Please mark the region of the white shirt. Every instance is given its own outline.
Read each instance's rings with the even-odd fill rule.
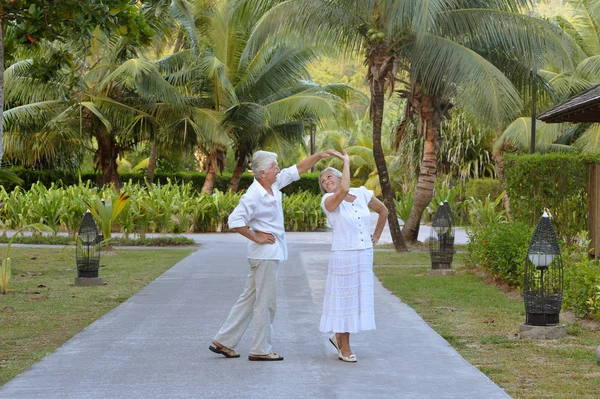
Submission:
[[[350,188],[349,193],[357,197],[354,202],[342,201],[338,207],[330,213],[325,207],[325,200],[334,193],[328,193],[323,196],[321,203],[323,209],[328,218],[329,224],[333,227],[332,250],[360,250],[372,247],[371,234],[371,223],[370,212],[368,205],[373,196],[373,191],[366,189],[363,185],[359,188]]]
[[[291,183],[300,179],[297,167],[294,166],[282,170],[277,176],[277,180],[271,187],[273,195],[269,194],[263,186],[255,179],[247,191],[241,198],[239,203],[228,218],[228,224],[231,229],[247,226],[254,232],[259,231],[273,234],[276,240],[275,244],[260,244],[250,241],[248,245],[248,252],[247,257],[251,259],[266,259],[283,261],[287,259],[287,248],[285,236],[281,189]]]

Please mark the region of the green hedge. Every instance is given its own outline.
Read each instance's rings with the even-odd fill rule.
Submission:
[[[19,168],[6,169],[12,171],[24,181],[22,186],[25,190],[29,190],[34,183],[41,182],[47,189],[54,183],[61,182],[65,187],[78,184],[80,179],[84,184],[89,180],[95,185],[97,177],[97,173],[84,173],[79,176],[78,174],[57,170],[38,170]],[[205,181],[205,174],[194,172],[177,172],[175,173],[156,173],[154,183],[166,184],[169,178],[174,183],[184,183],[192,182],[192,188],[199,193]],[[299,192],[306,191],[316,194],[320,194],[318,183],[319,172],[301,174],[301,179],[285,188],[283,192],[288,195]],[[121,182],[125,183],[130,181],[135,184],[145,184],[145,175],[140,173],[120,173]],[[227,191],[231,175],[230,173],[224,173],[221,175],[217,175],[215,181],[215,188],[223,192]],[[253,174],[246,173],[241,176],[239,186],[239,190],[245,190],[253,183]],[[16,184],[11,182],[2,181],[1,184],[9,192],[13,190]]]
[[[589,164],[598,162],[598,156],[584,156],[580,154],[558,153],[518,155],[505,155],[505,177],[506,189],[510,199],[510,215],[512,220],[523,222],[531,226],[536,225],[544,210],[549,210],[557,234],[567,242],[571,242],[579,232],[587,228],[587,185]]]

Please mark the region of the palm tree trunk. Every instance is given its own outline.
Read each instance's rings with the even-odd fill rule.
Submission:
[[[151,151],[148,164],[147,170],[147,174],[146,176],[149,184],[152,184],[153,182],[154,175],[156,170],[158,153],[157,147],[157,143],[153,140],[151,147]]]
[[[115,191],[119,192],[121,184],[119,175],[117,171],[117,159],[119,152],[119,148],[113,137],[108,134],[98,134],[96,138],[98,142],[98,147],[97,156],[101,173],[98,177],[97,183],[101,186],[112,184]]]
[[[179,52],[182,46],[184,35],[184,31],[181,29],[180,28],[174,47],[173,54],[175,54]]]
[[[504,163],[502,155],[502,151],[494,151],[493,158],[496,166],[496,170],[497,176],[502,188],[506,187],[505,186],[504,171]],[[505,190],[503,198],[503,202],[504,208],[508,217],[510,217],[510,204],[508,195]]]
[[[215,179],[217,170],[217,155],[215,149],[208,154],[207,159],[208,164],[207,169],[205,180],[203,186],[201,190],[201,194],[213,194],[214,188]]]
[[[420,124],[424,138],[425,136],[423,158],[417,185],[414,196],[414,200],[411,212],[403,228],[402,232],[404,239],[408,242],[416,242],[418,238],[420,223],[423,212],[430,202],[433,197],[437,170],[437,155],[438,149],[437,144],[438,132],[441,122],[441,116],[435,106],[435,97],[424,96],[422,100],[419,112]]]
[[[404,241],[402,235],[395,210],[394,195],[389,178],[381,141],[381,137],[384,103],[384,97],[385,77],[371,82],[371,98],[372,104],[371,109],[372,113],[371,117],[373,122],[373,154],[376,166],[378,171],[380,183],[382,190],[383,202],[389,211],[388,216],[388,222],[395,250],[398,252],[404,252],[408,251]],[[378,68],[378,65],[372,65],[371,68]]]
[[[242,174],[248,165],[248,153],[244,150],[239,150],[238,154],[236,167],[230,180],[228,190],[234,192],[238,191],[240,179]]]
[[[4,46],[3,29],[4,15],[0,12],[0,166],[3,158],[4,149],[3,144],[3,123],[4,101]]]

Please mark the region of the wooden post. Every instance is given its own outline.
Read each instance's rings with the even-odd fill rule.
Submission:
[[[594,259],[600,259],[600,165],[596,164],[590,164],[589,167],[588,190],[588,227],[590,243],[589,254]]]

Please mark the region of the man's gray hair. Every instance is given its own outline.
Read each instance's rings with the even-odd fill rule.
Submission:
[[[324,196],[327,192],[324,187],[323,188],[321,177],[326,173],[330,173],[335,177],[336,177],[341,180],[342,176],[342,172],[332,167],[328,167],[325,169],[320,173],[318,181],[319,181],[319,185],[321,192]]]
[[[265,151],[259,150],[254,153],[252,157],[251,166],[252,170],[254,174],[255,178],[260,178],[260,172],[265,171],[270,168],[273,162],[277,162],[277,154],[272,152]]]

